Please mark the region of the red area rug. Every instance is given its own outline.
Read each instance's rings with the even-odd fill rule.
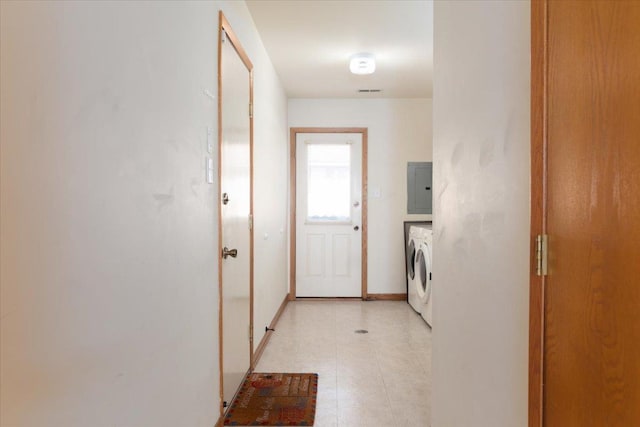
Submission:
[[[248,375],[226,414],[224,420],[224,425],[240,426],[310,426],[314,424],[317,395],[318,374],[312,373],[252,373]]]

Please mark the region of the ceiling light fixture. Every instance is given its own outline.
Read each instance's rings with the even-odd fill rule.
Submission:
[[[368,74],[372,74],[375,70],[375,59],[373,54],[367,53],[360,53],[353,55],[350,59],[350,71],[355,74],[359,74],[361,75]]]

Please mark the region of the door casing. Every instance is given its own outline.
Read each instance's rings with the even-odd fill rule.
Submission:
[[[290,283],[289,300],[295,300],[296,290],[296,137],[298,133],[356,133],[362,135],[362,194],[362,221],[361,225],[362,235],[361,251],[362,261],[361,274],[362,300],[368,299],[367,282],[367,237],[368,231],[367,212],[368,208],[367,195],[367,140],[368,128],[328,128],[316,127],[302,128],[295,127],[290,129],[290,270],[289,275]]]
[[[536,276],[535,253],[536,235],[542,235],[546,229],[546,219],[545,215],[547,195],[546,188],[546,154],[545,121],[546,115],[547,23],[547,1],[533,0],[531,4],[531,108],[531,194],[530,253],[534,255],[530,259],[529,364],[529,380],[528,401],[529,427],[541,427],[543,410],[543,349],[544,319],[544,298],[545,276]]]

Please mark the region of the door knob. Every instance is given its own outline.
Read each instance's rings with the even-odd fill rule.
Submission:
[[[355,225],[357,226],[354,226],[354,230],[357,231],[359,230],[359,226]]]
[[[224,247],[222,251],[222,255],[223,259],[225,259],[229,256],[233,257],[231,258],[236,258],[237,256],[237,249],[232,249],[230,250],[226,247]]]

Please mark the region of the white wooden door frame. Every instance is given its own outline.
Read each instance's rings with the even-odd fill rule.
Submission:
[[[367,250],[368,218],[367,185],[367,154],[368,128],[323,128],[319,127],[305,128],[300,128],[294,127],[290,129],[290,247],[290,281],[289,300],[295,300],[296,296],[296,138],[298,133],[350,133],[362,135],[362,171],[361,190],[362,198],[361,202],[362,206],[362,214],[361,227],[362,233],[361,254],[362,258],[361,269],[361,287],[362,285],[361,300],[368,300],[367,279]]]
[[[219,302],[218,313],[219,329],[218,333],[219,343],[219,389],[220,399],[219,404],[221,416],[224,412],[223,362],[223,349],[224,345],[223,338],[223,289],[222,282],[223,278],[222,261],[223,237],[222,214],[222,190],[221,186],[222,180],[222,111],[223,106],[222,91],[222,33],[224,32],[247,69],[249,77],[249,95],[250,111],[252,111],[253,102],[253,65],[222,11],[219,13],[218,50],[218,176],[218,272]],[[254,287],[253,281],[254,271],[254,239],[253,226],[249,231],[249,291],[250,295],[249,314],[249,331],[250,371],[254,368],[253,337]],[[253,113],[251,112],[249,118],[250,190],[249,214],[253,219],[253,140],[254,136]]]

